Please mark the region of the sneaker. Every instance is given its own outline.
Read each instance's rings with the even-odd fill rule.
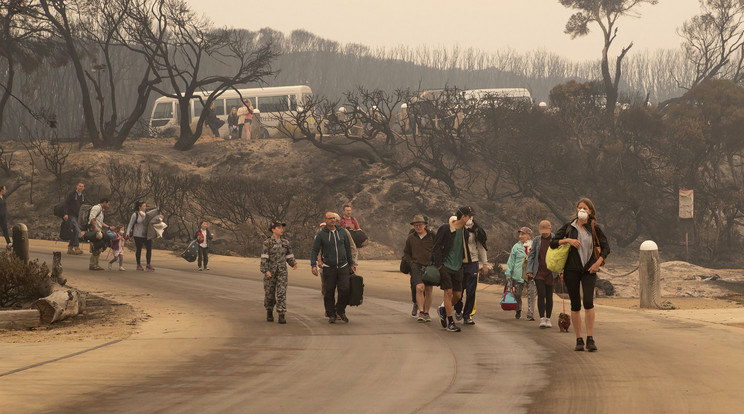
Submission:
[[[207,267],[204,268],[205,271],[209,271],[211,269]]]
[[[144,271],[144,269],[141,265],[137,265],[137,269],[135,270],[140,271]]]
[[[104,270],[104,268],[96,265],[92,266],[89,266],[89,270],[98,271]]]
[[[346,323],[349,323],[349,320],[345,314],[345,313],[338,315],[341,320]]]
[[[515,316],[516,319],[520,319],[521,317],[521,310],[517,310]]]
[[[430,313],[424,313],[424,322],[431,322],[432,320],[429,314]]]
[[[273,312],[272,310],[267,310],[267,314],[266,319],[268,322],[272,322],[274,321]]]
[[[78,255],[82,255],[83,253],[83,251],[78,247],[80,246],[75,246],[74,249],[74,254]]]
[[[119,271],[124,271],[126,270],[123,266],[119,266]]]
[[[278,319],[278,323],[281,324],[286,324],[285,314],[279,314]]]
[[[586,346],[586,350],[590,352],[598,351],[597,350],[597,348],[593,339],[593,337],[587,337]]]
[[[546,319],[545,317],[541,317],[540,320],[539,327],[542,328],[546,328]]]
[[[446,328],[447,326],[447,318],[446,311],[444,306],[440,306],[438,309],[438,311],[440,318],[440,322],[443,328]]]
[[[462,321],[463,317],[463,314],[460,312],[455,312],[455,319],[458,321]]]
[[[411,316],[415,318],[417,316],[418,312],[418,305],[417,303],[413,303],[413,307],[412,309]]]
[[[551,319],[546,317],[545,327],[548,328],[552,328]]]
[[[530,316],[528,316],[527,319],[527,321],[535,321],[534,317]]]
[[[464,318],[464,319],[463,323],[467,325],[474,325],[475,323],[473,319],[471,318]]]
[[[109,261],[107,270],[110,271],[112,270],[112,265],[114,264],[110,262]]]
[[[451,324],[450,322],[446,328],[447,331],[452,332],[460,332],[461,330],[453,321]]]
[[[338,319],[337,318],[334,314],[334,316],[329,316],[328,319],[330,324],[336,323],[334,322]]]
[[[420,322],[424,322],[425,320],[424,314],[423,312],[419,312],[417,317],[417,321]]]
[[[153,271],[155,270],[153,266],[151,264],[147,264],[146,269],[149,271]]]
[[[576,342],[575,351],[584,351],[584,343],[583,338],[577,338]]]
[[[199,267],[198,266],[197,271],[202,271],[202,269],[203,268]]]

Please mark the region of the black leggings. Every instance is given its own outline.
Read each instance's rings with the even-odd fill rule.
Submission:
[[[593,298],[597,275],[589,273],[584,270],[564,270],[564,277],[565,283],[569,294],[571,305],[571,311],[577,312],[581,310],[583,295],[583,305],[585,309],[593,309]],[[579,291],[581,287],[582,292]]]
[[[135,256],[137,265],[140,266],[141,264],[141,251],[144,244],[146,251],[146,263],[150,265],[152,253],[152,241],[145,238],[139,237],[134,237],[136,249]]]
[[[539,279],[535,279],[535,284],[536,284],[538,299],[537,297],[537,302],[539,314],[541,318],[544,317],[550,318],[552,314],[553,304],[553,285],[546,285],[545,280]],[[553,277],[551,275],[547,277]]]

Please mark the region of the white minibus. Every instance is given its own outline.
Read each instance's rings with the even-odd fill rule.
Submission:
[[[291,86],[239,89],[240,93],[244,99],[250,99],[253,106],[260,113],[263,137],[278,136],[277,125],[277,116],[286,111],[296,110],[297,106],[312,95],[311,87],[303,85]],[[175,98],[161,97],[155,101],[150,121],[150,127],[157,133],[179,135],[179,107],[178,102]],[[227,119],[232,107],[240,109],[241,105],[240,97],[235,90],[227,90],[214,100],[216,117],[226,122],[219,130],[221,137],[225,137],[229,134]],[[189,107],[191,123],[197,122],[203,107],[198,98],[193,98],[190,103]],[[212,92],[199,93],[204,101]]]

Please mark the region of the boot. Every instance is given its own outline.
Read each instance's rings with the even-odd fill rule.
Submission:
[[[78,254],[75,252],[75,248],[72,246],[68,246],[68,249],[67,254],[73,255]]]
[[[74,252],[75,252],[74,254],[78,255],[82,255],[83,253],[81,249],[80,250],[79,246],[74,246]]]
[[[286,322],[285,315],[282,313],[280,313],[278,319],[278,323],[281,324],[286,324]]]
[[[266,319],[268,322],[272,322],[274,321],[273,312],[272,310],[267,310],[267,315]]]

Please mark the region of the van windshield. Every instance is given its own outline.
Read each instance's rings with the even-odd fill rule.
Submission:
[[[169,119],[173,118],[173,107],[172,103],[168,102],[158,103],[155,107],[153,114],[153,119]]]

